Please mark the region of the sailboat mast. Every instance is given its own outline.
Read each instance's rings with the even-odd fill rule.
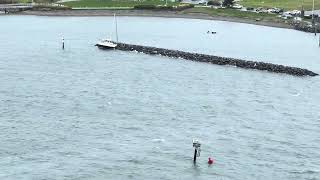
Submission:
[[[116,41],[118,44],[118,31],[117,22],[116,15],[114,12],[114,18],[116,31]]]
[[[317,31],[316,24],[314,14],[314,10],[315,6],[314,8],[315,4],[314,0],[313,1],[312,14],[312,23],[314,30],[314,32],[316,37]]]

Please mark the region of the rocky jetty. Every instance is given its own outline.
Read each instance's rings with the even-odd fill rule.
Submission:
[[[316,29],[317,34],[318,33],[320,33],[320,24],[317,23],[315,27],[313,26],[311,22],[296,21],[292,21],[288,23],[296,30],[305,32],[314,33]]]
[[[253,69],[271,72],[278,73],[282,73],[297,76],[317,76],[318,74],[313,72],[309,70],[300,68],[274,64],[270,63],[251,61],[242,60],[233,58],[222,57],[195,53],[185,52],[176,50],[172,50],[161,48],[151,47],[138,45],[134,45],[122,43],[118,43],[116,49],[126,51],[134,51],[141,52],[146,54],[155,55],[160,55],[168,57],[177,58],[181,58],[187,60],[209,63],[219,65],[228,65],[248,69]]]

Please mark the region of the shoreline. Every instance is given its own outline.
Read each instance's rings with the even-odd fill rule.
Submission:
[[[83,17],[106,16],[112,16],[116,12],[117,16],[121,16],[148,17],[152,17],[173,18],[196,19],[210,20],[214,20],[232,22],[250,24],[264,26],[289,29],[294,29],[294,27],[288,24],[268,21],[257,21],[249,19],[239,18],[235,17],[213,16],[208,15],[203,13],[186,13],[174,11],[163,11],[141,10],[86,10],[80,9],[82,10],[65,10],[43,11],[25,11],[12,14],[15,15],[25,15],[44,16],[77,17]]]

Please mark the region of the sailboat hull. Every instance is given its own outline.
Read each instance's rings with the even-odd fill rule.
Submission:
[[[107,46],[97,44],[94,46],[96,46],[101,49],[115,49],[116,47],[117,46],[113,47]]]
[[[97,47],[105,49],[113,49],[117,47],[117,44],[113,42],[106,40],[108,41],[103,41],[96,44]]]

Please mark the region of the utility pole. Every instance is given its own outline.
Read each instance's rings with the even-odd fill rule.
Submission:
[[[314,0],[313,1],[312,14],[312,19],[314,22]]]
[[[304,2],[305,1],[301,0],[301,18],[304,18],[305,13],[304,8]]]
[[[315,1],[313,0],[313,4],[312,13],[312,22],[314,29],[315,36],[316,36],[317,30],[315,24],[314,11]]]
[[[301,0],[301,14],[300,15],[303,20],[305,13],[304,9],[303,0]]]

